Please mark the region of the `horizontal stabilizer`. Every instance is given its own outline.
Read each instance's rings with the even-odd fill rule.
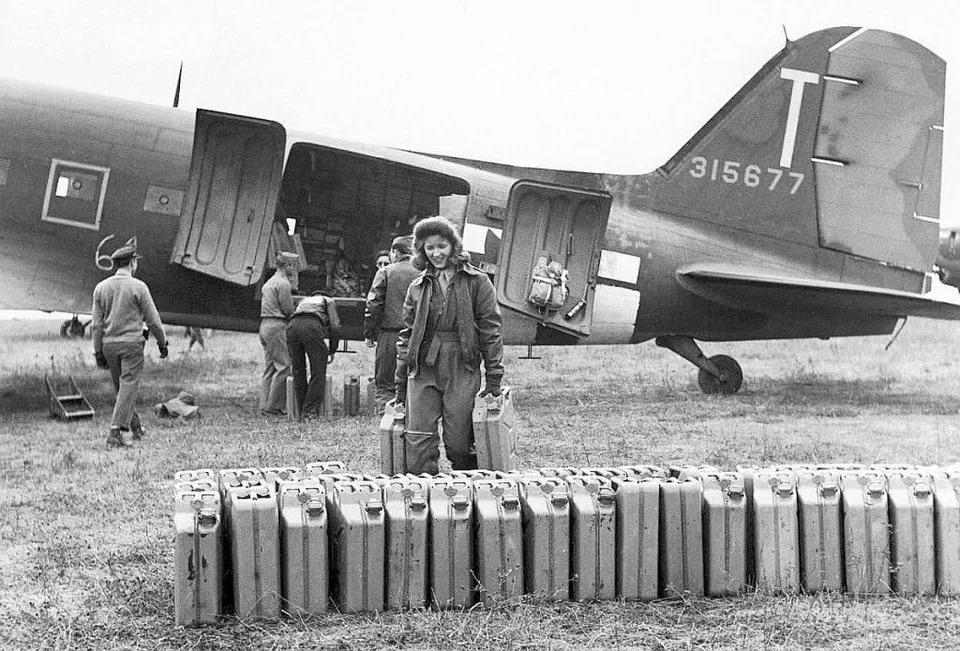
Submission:
[[[954,294],[954,301],[935,298],[930,295],[819,279],[782,275],[767,269],[719,263],[692,264],[677,270],[677,279],[684,288],[704,298],[732,307],[765,314],[797,314],[808,318],[812,315],[839,314],[889,316],[916,316],[941,319],[960,320],[960,294]]]

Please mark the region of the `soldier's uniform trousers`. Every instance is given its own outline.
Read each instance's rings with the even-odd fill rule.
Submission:
[[[375,356],[375,370],[376,402],[379,411],[388,402],[395,398],[395,382],[397,351],[396,347],[399,331],[395,329],[381,329],[378,335]]]
[[[144,364],[144,341],[136,342],[103,342],[103,354],[106,359],[116,393],[116,400],[111,419],[110,427],[128,430],[138,433],[142,429],[139,417],[135,410],[135,404]]]
[[[460,360],[460,345],[455,332],[438,331],[434,335],[435,340],[427,356],[428,360],[435,359],[435,363],[420,363],[417,376],[408,380],[407,395],[407,430],[405,435],[408,472],[437,474],[438,470],[440,436],[437,431],[437,422],[441,420],[446,454],[454,470],[466,470],[478,468],[474,444],[472,413],[474,398],[480,389],[481,371],[467,369]]]
[[[264,412],[275,413],[283,412],[286,402],[286,388],[285,383],[290,371],[290,359],[287,346],[286,327],[285,319],[265,316],[261,321],[259,332],[260,341],[264,351],[264,368],[261,381],[260,410]]]

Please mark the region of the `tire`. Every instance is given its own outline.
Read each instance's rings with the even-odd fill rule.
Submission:
[[[736,393],[741,389],[743,378],[742,369],[734,358],[721,354],[708,358],[717,367],[723,376],[722,381],[701,368],[698,374],[698,384],[702,392],[706,394],[716,394],[731,395]]]

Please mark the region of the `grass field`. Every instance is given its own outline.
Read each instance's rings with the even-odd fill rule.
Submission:
[[[376,424],[369,416],[298,423],[260,418],[255,404],[261,352],[255,335],[213,333],[205,350],[186,352],[187,340],[173,334],[170,358],[161,362],[151,341],[140,405],[149,432],[145,440],[130,451],[109,451],[103,446],[112,399],[108,375],[94,367],[90,341],[62,341],[55,321],[1,321],[0,326],[0,648],[382,648],[803,648],[960,648],[960,601],[944,599],[853,599],[840,594],[780,598],[750,593],[740,598],[587,605],[524,603],[461,613],[387,613],[377,616],[338,616],[261,626],[229,621],[216,628],[184,629],[173,626],[172,474],[185,468],[304,464],[315,460],[344,459],[356,470],[374,472],[378,467]],[[704,396],[696,389],[695,368],[655,346],[537,349],[542,361],[518,361],[525,350],[508,348],[506,382],[514,386],[522,433],[520,453],[525,466],[645,463],[711,463],[730,468],[738,464],[811,461],[947,463],[960,460],[960,326],[916,319],[885,353],[886,338],[704,345],[708,354],[726,352],[741,361],[746,379],[741,393],[731,397]],[[99,413],[93,420],[67,424],[48,418],[44,374],[75,377]],[[183,388],[197,395],[204,417],[192,422],[158,421],[150,406]],[[336,388],[347,373],[371,374],[372,354],[364,348],[359,354],[339,354],[331,368]]]

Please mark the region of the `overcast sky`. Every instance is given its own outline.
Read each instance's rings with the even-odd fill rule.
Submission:
[[[880,28],[904,34],[948,60],[942,223],[960,225],[960,144],[957,139],[960,123],[960,41],[956,0],[818,2],[799,0],[520,2],[447,0],[424,2],[268,2],[181,0],[158,2],[0,0],[0,75],[159,104],[171,104],[179,61],[185,62],[181,108],[201,107],[276,119],[288,127],[357,141],[532,166],[624,173],[645,173],[667,160],[784,42],[784,26],[792,39],[828,26],[847,25]]]

